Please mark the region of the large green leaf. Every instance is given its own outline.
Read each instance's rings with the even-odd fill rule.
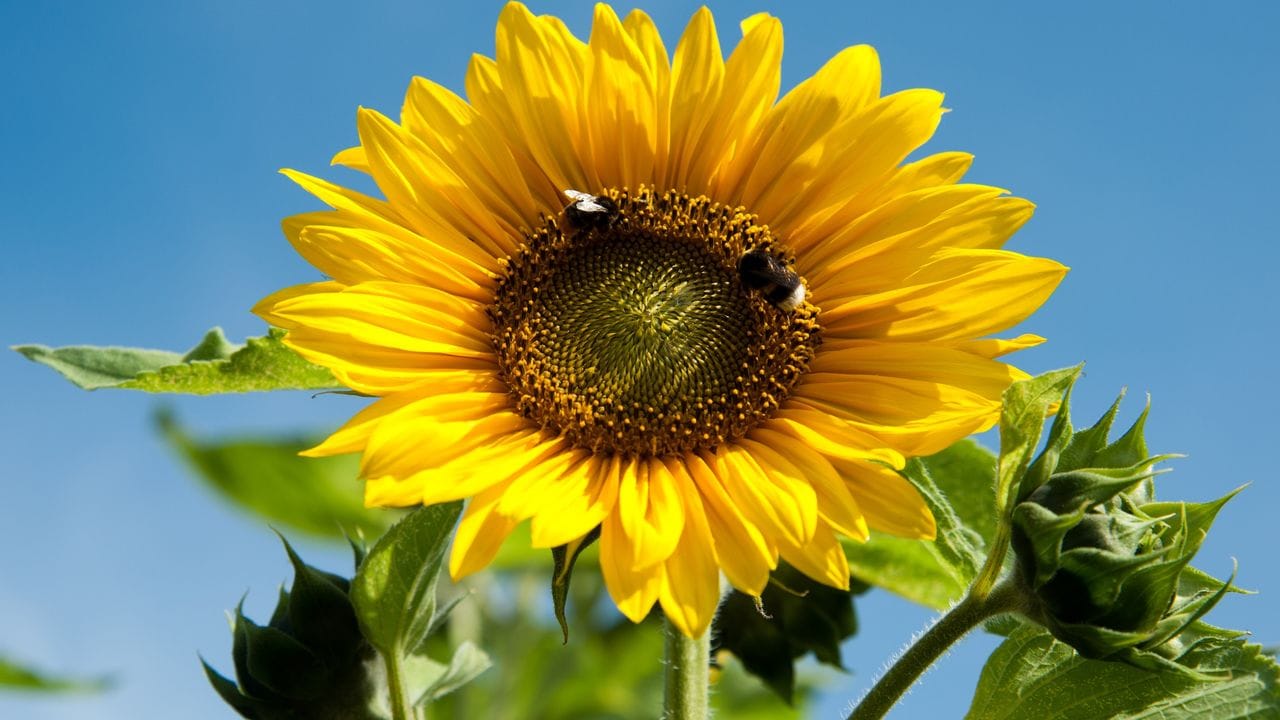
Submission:
[[[104,678],[90,679],[81,679],[52,676],[19,664],[15,661],[0,657],[0,690],[15,690],[54,693],[78,693],[102,691],[110,686],[110,681]]]
[[[933,511],[938,526],[937,541],[910,540],[879,534],[864,543],[848,540],[843,541],[852,574],[859,579],[891,591],[915,602],[938,609],[946,608],[966,591],[982,558],[985,546],[994,533],[995,455],[971,440],[964,440],[941,452],[912,463],[907,473]]]
[[[341,387],[328,370],[304,360],[281,342],[283,331],[273,329],[266,337],[249,338],[243,346],[229,343],[220,328],[213,328],[188,353],[121,347],[75,346],[52,348],[41,345],[12,346],[14,350],[33,361],[50,367],[83,389],[120,388],[156,393],[208,394],[295,389],[325,389]]]
[[[1016,720],[1024,717],[1045,720],[1100,720],[1148,718],[1154,720],[1261,718],[1280,718],[1280,671],[1273,658],[1262,653],[1260,646],[1233,639],[1212,645],[1210,649],[1189,651],[1199,669],[1210,671],[1230,670],[1230,678],[1212,682],[1197,681],[1177,674],[1144,670],[1119,663],[1085,659],[1038,627],[1026,625],[1016,631],[992,654],[983,670],[967,720]]]
[[[188,463],[200,479],[234,504],[267,520],[319,537],[342,540],[345,534],[357,532],[376,538],[400,515],[394,511],[364,508],[362,499],[363,485],[356,477],[358,458],[353,455],[322,458],[299,457],[299,452],[318,443],[318,438],[290,437],[207,440],[194,438],[168,413],[160,413],[158,424],[166,440]]]

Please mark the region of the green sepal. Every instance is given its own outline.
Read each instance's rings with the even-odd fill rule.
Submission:
[[[353,605],[348,596],[349,581],[338,576],[320,571],[304,563],[284,537],[280,537],[294,570],[294,582],[287,597],[289,622],[295,636],[318,656],[327,666],[337,666],[357,653],[364,640],[360,632]]]
[[[1012,384],[1002,395],[1002,409],[999,427],[1000,449],[997,472],[996,503],[997,514],[1003,517],[1021,495],[1021,484],[1032,461],[1032,455],[1042,436],[1044,421],[1054,404],[1060,401],[1082,372],[1083,364],[1074,367],[1052,371],[1030,379]]]
[[[71,346],[52,348],[41,345],[12,346],[14,350],[33,361],[51,368],[79,387],[90,390],[105,388],[132,389],[155,393],[209,394],[292,389],[330,389],[341,387],[328,370],[305,360],[283,344],[284,331],[272,328],[267,336],[248,339],[244,345],[235,345],[227,341],[221,329],[216,327],[206,333],[196,346],[186,353],[123,347]]]
[[[295,638],[276,628],[260,626],[241,614],[236,620],[244,626],[246,654],[246,666],[250,676],[274,694],[287,700],[313,700],[323,692],[329,681],[324,663],[304,645]]]
[[[235,683],[220,674],[201,657],[200,660],[206,676],[214,690],[229,706],[243,717],[255,720],[261,716],[260,703],[256,700],[242,693],[241,688]]]
[[[564,645],[569,642],[569,626],[565,609],[571,582],[573,569],[579,555],[599,537],[601,529],[597,526],[584,536],[573,542],[552,548],[553,566],[551,591],[555,616],[561,628]]]

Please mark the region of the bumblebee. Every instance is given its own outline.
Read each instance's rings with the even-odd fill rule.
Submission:
[[[567,188],[564,193],[571,201],[563,208],[563,216],[569,229],[575,232],[590,230],[608,230],[619,220],[619,208],[613,200],[606,196],[597,196]]]
[[[738,261],[738,271],[742,284],[750,290],[760,292],[767,301],[784,312],[791,312],[800,306],[806,298],[807,290],[801,278],[772,254],[761,248],[755,248],[743,254]]]

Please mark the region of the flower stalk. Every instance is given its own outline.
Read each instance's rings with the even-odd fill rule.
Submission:
[[[907,650],[875,684],[848,716],[846,720],[870,720],[882,718],[926,669],[936,661],[952,645],[984,621],[994,616],[1018,610],[1021,604],[1021,593],[1013,583],[1006,581],[997,585],[987,593],[979,595],[972,591],[940,618],[919,638]]]
[[[665,648],[664,693],[664,720],[703,720],[708,717],[708,703],[710,632],[706,631],[696,638],[691,638],[685,634],[668,619],[664,617]]]

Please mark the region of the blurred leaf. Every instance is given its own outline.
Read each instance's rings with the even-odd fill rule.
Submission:
[[[168,443],[179,452],[201,479],[234,504],[266,519],[314,536],[345,541],[345,532],[361,532],[373,537],[380,536],[398,515],[393,511],[365,508],[362,501],[363,485],[357,478],[358,457],[353,455],[319,458],[299,457],[298,452],[318,444],[317,438],[238,439],[211,441],[192,438],[168,412],[157,415],[157,424]]]
[[[884,588],[915,602],[937,609],[946,608],[963,594],[972,580],[995,529],[994,502],[996,462],[992,453],[971,440],[964,440],[941,452],[912,462],[906,473],[933,512],[938,526],[936,541],[910,540],[876,533],[865,543],[846,539],[842,541],[854,576],[863,581]]]
[[[351,586],[351,595],[366,638],[383,653],[393,653],[401,657],[417,653],[427,636],[436,610],[435,588],[444,553],[462,508],[461,501],[422,507],[412,512],[384,534],[373,547],[358,570]]]
[[[811,651],[819,662],[843,669],[840,651],[840,643],[857,632],[857,625],[853,597],[869,588],[855,581],[848,592],[815,582],[781,562],[759,600],[734,589],[723,601],[716,618],[713,648],[730,652],[741,661],[745,669],[756,676],[788,703],[792,703],[795,683],[794,661]]]
[[[1222,637],[1223,633],[1203,624],[1199,626],[1206,637],[1218,634],[1217,641],[1190,648],[1183,657],[1204,672],[1230,670],[1230,678],[1206,683],[1175,674],[1153,672],[1118,663],[1082,659],[1068,646],[1057,641],[1043,629],[1028,625],[1021,627],[997,648],[984,667],[967,720],[1007,720],[1032,717],[1044,720],[1108,720],[1121,717],[1172,720],[1199,718],[1280,718],[1280,668],[1260,647],[1236,638]]]
[[[14,690],[53,693],[94,693],[103,691],[110,687],[111,681],[105,678],[94,678],[90,679],[58,677],[48,675],[19,664],[15,661],[0,657],[0,690]]]
[[[469,641],[464,641],[456,649],[449,663],[443,666],[441,671],[421,692],[410,689],[410,696],[416,698],[414,705],[425,705],[436,701],[473,680],[492,665],[489,656]],[[410,673],[410,678],[418,679]]]
[[[567,645],[550,614],[546,597],[546,571],[476,575],[468,579],[467,585],[488,585],[481,593],[487,600],[467,604],[467,610],[482,614],[470,623],[450,621],[449,636],[472,629],[495,663],[493,669],[430,707],[432,720],[483,718],[489,720],[653,720],[662,704],[663,629],[657,613],[638,625],[622,618],[606,595],[592,547],[580,557],[565,610],[575,631]],[[712,716],[737,720],[781,720],[803,716],[744,671],[740,663],[730,658],[720,671],[713,670]],[[810,695],[806,676],[797,683],[796,698],[798,705]],[[446,638],[433,637],[433,649],[443,649]]]
[[[208,394],[293,389],[328,389],[341,387],[328,370],[304,360],[281,342],[284,332],[273,328],[266,337],[249,338],[244,346],[229,343],[220,328],[214,327],[187,353],[120,347],[72,346],[53,348],[41,345],[24,345],[11,348],[34,362],[50,367],[82,389],[121,388],[156,393]]]

